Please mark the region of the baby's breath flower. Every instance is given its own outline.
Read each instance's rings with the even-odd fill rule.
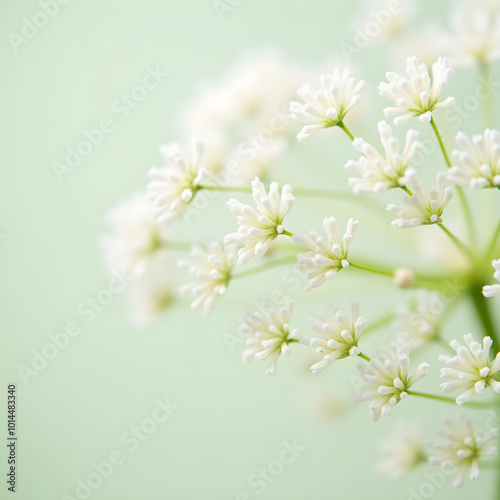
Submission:
[[[246,348],[243,353],[243,361],[246,362],[254,358],[262,360],[270,357],[270,364],[266,371],[266,375],[274,376],[276,371],[276,366],[277,360],[280,354],[289,354],[290,350],[288,345],[290,341],[298,340],[299,336],[299,332],[296,328],[291,330],[289,324],[294,302],[286,296],[283,306],[278,309],[270,299],[265,299],[263,303],[267,316],[258,311],[250,312],[241,327],[241,331],[250,336],[246,342]]]
[[[489,352],[492,345],[492,341],[490,337],[483,337],[483,344],[479,344],[473,337],[471,333],[464,335],[465,346],[461,345],[455,338],[450,342],[450,346],[456,351],[457,355],[452,357],[445,355],[440,355],[439,360],[448,366],[441,369],[441,377],[450,380],[441,384],[441,390],[446,393],[464,389],[464,392],[459,395],[456,399],[456,404],[461,405],[470,401],[474,393],[483,394],[486,388],[490,385],[496,393],[500,393],[500,382],[494,379],[495,375],[500,371],[500,353],[498,353],[493,361],[489,361]]]
[[[156,206],[156,213],[159,223],[167,224],[182,214],[200,186],[205,186],[210,177],[209,171],[200,165],[203,150],[203,146],[195,141],[193,159],[191,163],[184,159],[177,144],[171,144],[161,149],[167,165],[161,168],[153,167],[148,174],[151,180],[148,186],[148,195]]]
[[[442,93],[453,77],[454,71],[447,63],[446,58],[439,58],[432,66],[432,81],[426,64],[420,62],[416,56],[407,58],[406,77],[392,72],[385,73],[389,83],[381,82],[379,86],[379,96],[394,102],[397,106],[385,108],[384,113],[386,117],[394,117],[394,125],[400,125],[407,122],[410,118],[418,116],[421,122],[429,122],[432,118],[432,111],[440,107],[455,105],[455,98],[449,97],[443,101],[439,101]]]
[[[343,70],[337,69],[331,74],[320,76],[320,88],[316,89],[305,83],[296,93],[306,102],[302,103],[293,101],[289,105],[289,112],[292,118],[307,123],[296,137],[301,141],[319,130],[335,126],[342,121],[350,109],[359,104],[360,100],[359,94],[366,84],[363,80],[357,81],[348,67]]]
[[[412,183],[413,191],[413,195],[405,197],[404,202],[409,206],[407,207],[389,204],[386,210],[397,214],[399,217],[392,222],[392,226],[396,228],[410,228],[422,225],[438,224],[442,223],[442,215],[444,208],[451,199],[453,195],[453,191],[451,187],[447,187],[447,180],[445,171],[437,174],[437,187],[431,188],[428,195],[424,191],[421,182],[415,178]]]
[[[406,397],[411,386],[426,375],[430,367],[428,363],[421,363],[413,375],[409,376],[410,361],[407,350],[401,347],[397,347],[387,352],[379,352],[376,358],[372,358],[370,362],[361,364],[358,368],[364,381],[369,387],[362,393],[354,398],[356,402],[371,400],[369,407],[371,418],[376,422],[381,416],[387,416],[391,414],[394,406],[401,400]]]
[[[318,314],[318,318],[310,318],[310,325],[314,330],[322,335],[322,338],[300,338],[301,343],[315,347],[317,352],[324,356],[322,360],[310,367],[313,374],[320,373],[336,360],[351,356],[357,356],[360,352],[358,345],[359,339],[367,324],[363,317],[359,316],[357,303],[352,305],[352,322],[350,323],[346,316],[340,311],[332,307],[330,311],[326,313],[322,311]]]
[[[492,297],[500,294],[500,284],[496,284],[492,285],[485,285],[483,288],[483,295],[486,297]],[[496,280],[500,281],[500,259],[492,261],[492,266],[494,267],[495,271],[494,275],[493,275]]]
[[[344,167],[362,176],[349,178],[348,182],[354,194],[365,194],[378,193],[390,189],[404,186],[410,182],[415,172],[414,168],[409,168],[409,164],[422,148],[422,144],[417,139],[419,134],[413,130],[407,131],[406,143],[402,152],[400,153],[399,142],[393,135],[391,128],[385,121],[381,121],[378,125],[381,141],[385,151],[385,155],[381,156],[374,147],[360,138],[356,138],[353,142],[354,147],[364,155],[357,161],[349,160]]]
[[[323,226],[327,234],[327,239],[315,232],[310,232],[309,237],[299,233],[295,233],[292,238],[297,244],[312,250],[305,253],[301,253],[297,255],[298,262],[297,267],[300,271],[304,273],[305,277],[308,282],[304,290],[308,291],[319,286],[327,280],[333,279],[337,272],[350,265],[347,259],[349,247],[358,225],[358,221],[351,218],[348,220],[346,232],[341,239],[337,220],[333,217],[326,217],[323,222]]]
[[[497,456],[497,450],[496,446],[490,446],[489,443],[498,437],[498,429],[492,429],[487,432],[478,433],[474,431],[471,421],[462,416],[456,420],[446,419],[444,429],[441,433],[446,439],[443,441],[431,443],[432,448],[436,450],[436,455],[429,456],[429,462],[434,465],[439,465],[443,469],[448,470],[457,467],[459,472],[453,483],[454,488],[462,486],[466,474],[470,469],[469,476],[471,480],[479,478],[480,474],[479,465],[478,461],[485,457]]]
[[[477,134],[472,137],[472,141],[462,132],[458,133],[456,137],[456,141],[460,149],[453,151],[453,159],[458,165],[452,166],[449,171],[448,176],[451,183],[467,186],[474,189],[493,187],[500,187],[500,132],[496,130],[486,129],[483,135]]]
[[[273,240],[280,234],[284,233],[283,219],[292,209],[294,201],[291,185],[287,185],[283,187],[280,201],[279,186],[278,182],[272,182],[268,194],[263,183],[256,177],[252,182],[252,194],[257,206],[257,210],[252,207],[232,198],[228,202],[231,212],[236,214],[239,227],[237,232],[226,235],[224,241],[228,243],[243,243],[244,247],[238,251],[238,265],[244,265],[255,255],[261,257],[268,251]]]
[[[206,315],[210,311],[217,297],[223,295],[226,291],[235,259],[237,249],[236,245],[222,245],[217,242],[209,242],[203,247],[194,244],[191,255],[195,260],[195,262],[191,262],[184,260],[179,261],[179,267],[186,269],[193,275],[194,280],[182,286],[180,290],[181,294],[189,294],[193,295],[194,299],[191,305],[193,309],[201,308]]]
[[[422,427],[415,423],[396,426],[389,435],[384,437],[380,447],[384,457],[379,461],[377,469],[381,472],[386,474],[393,479],[400,479],[408,474],[425,460],[425,451],[423,431]]]

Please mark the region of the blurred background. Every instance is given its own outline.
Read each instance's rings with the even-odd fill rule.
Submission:
[[[217,141],[196,114],[212,88],[220,88],[240,70],[264,90],[277,89],[266,110],[282,109],[302,81],[316,83],[319,74],[347,64],[368,83],[361,106],[346,121],[354,134],[378,143],[377,123],[386,104],[376,94],[387,70],[403,72],[406,57],[416,52],[426,63],[438,57],[441,32],[449,31],[454,1],[397,2],[399,10],[376,36],[366,34],[367,23],[395,2],[248,0],[73,0],[67,3],[5,0],[0,4],[2,78],[0,84],[0,254],[0,329],[2,333],[2,381],[18,385],[18,499],[87,498],[107,500],[212,499],[384,499],[422,498],[449,499],[492,498],[495,474],[485,469],[480,480],[457,490],[429,479],[429,468],[423,467],[395,484],[376,472],[380,441],[400,421],[420,421],[430,439],[437,436],[443,413],[456,408],[425,401],[408,400],[397,406],[393,415],[374,424],[369,418],[367,404],[350,404],[356,387],[356,360],[348,359],[313,377],[308,367],[319,359],[313,350],[294,346],[291,356],[280,358],[276,377],[264,377],[266,362],[241,363],[243,342],[236,332],[239,320],[269,292],[276,289],[295,298],[294,326],[309,335],[307,319],[331,301],[345,309],[356,298],[367,321],[376,320],[416,295],[396,290],[387,279],[351,273],[308,294],[283,278],[285,268],[235,281],[208,317],[190,309],[189,299],[178,297],[152,321],[141,321],[128,291],[111,293],[101,243],[107,231],[106,213],[134,193],[144,191],[150,166],[162,164],[158,147],[175,140],[189,147],[190,132],[203,133],[212,146]],[[287,221],[297,231],[319,230],[324,216],[335,215],[344,229],[348,216],[358,217],[361,223],[352,254],[393,265],[413,264],[426,271],[461,265],[435,231],[392,232],[389,213],[334,200],[299,198]],[[347,190],[344,163],[359,156],[341,130],[326,130],[300,144],[294,137],[300,127],[292,124],[286,134],[287,148],[274,158],[266,179],[294,185]],[[235,230],[235,222],[221,194],[188,223],[176,222],[170,230],[174,240],[194,242]],[[457,126],[468,133],[482,131],[481,109],[476,102],[457,123],[437,117],[450,145]],[[477,67],[460,67],[447,93],[463,103],[478,81]],[[443,334],[448,339],[479,328],[466,304],[456,309]],[[69,152],[92,130],[102,128],[102,140],[69,169],[61,169]],[[47,361],[37,361],[38,354],[73,321],[81,331]],[[433,369],[419,389],[436,393],[439,375],[438,348],[429,348],[413,361],[429,360]],[[395,336],[396,330],[392,325],[365,338],[368,353]],[[174,264],[183,253],[172,252],[168,278],[173,291],[189,277]],[[158,399],[179,405],[165,422],[154,423]],[[439,150],[421,169],[429,182],[444,165]],[[298,450],[291,463],[276,465],[287,442]],[[491,193],[485,193],[479,210],[499,212]],[[96,466],[119,456],[111,472],[95,476]],[[144,92],[134,91],[149,73],[157,84]],[[432,143],[431,130],[416,120],[410,124]],[[449,224],[460,232],[459,210],[455,208]],[[283,67],[287,77],[277,85],[273,79]],[[224,91],[210,102],[224,107]],[[471,201],[479,206],[479,196],[472,192]],[[402,139],[408,126],[396,131]],[[134,426],[143,428],[133,439]]]

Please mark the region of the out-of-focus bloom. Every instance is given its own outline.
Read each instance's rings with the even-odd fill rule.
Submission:
[[[419,291],[416,307],[412,308],[406,306],[399,309],[396,322],[399,333],[399,343],[413,349],[436,339],[439,332],[440,320],[445,307],[441,296],[438,292]]]
[[[422,225],[428,225],[438,223],[442,223],[442,215],[445,207],[451,199],[453,195],[453,191],[451,187],[447,187],[447,179],[445,171],[437,174],[437,187],[430,188],[429,195],[423,190],[421,182],[416,178],[412,181],[413,196],[405,196],[404,201],[408,207],[389,204],[387,210],[398,215],[398,218],[391,223],[394,228],[410,228]]]
[[[394,428],[390,434],[384,438],[381,442],[380,448],[383,455],[377,464],[379,472],[386,474],[393,479],[400,479],[405,476],[426,460],[425,445],[423,431],[422,427],[416,423],[409,423],[404,425],[400,425]]]
[[[327,312],[320,311],[318,318],[310,318],[310,325],[314,330],[322,335],[322,338],[300,338],[301,342],[315,348],[317,352],[323,356],[322,360],[310,367],[313,374],[320,373],[336,360],[351,356],[357,356],[360,352],[358,344],[361,335],[367,324],[363,317],[359,316],[358,305],[353,303],[352,310],[352,322],[350,323],[346,316],[340,311],[334,308]]]
[[[456,404],[461,405],[470,401],[474,393],[483,394],[489,385],[496,393],[500,393],[500,382],[494,379],[495,375],[500,371],[500,353],[498,353],[493,361],[489,361],[489,352],[492,345],[492,341],[490,337],[483,337],[483,344],[479,344],[473,337],[471,333],[467,333],[464,337],[465,346],[461,345],[455,338],[450,342],[450,346],[458,353],[452,357],[445,355],[440,355],[439,360],[448,366],[441,369],[441,377],[449,380],[441,384],[441,390],[446,393],[461,390],[465,390],[456,399]]]
[[[304,84],[296,93],[306,102],[291,101],[289,109],[290,115],[295,119],[306,123],[297,137],[300,141],[320,130],[334,126],[343,120],[349,110],[360,102],[359,94],[366,84],[363,80],[357,81],[348,67],[343,70],[337,69],[331,74],[320,76],[320,86],[317,90],[308,84]]]
[[[483,288],[483,295],[486,297],[492,297],[500,294],[500,284],[496,284],[492,285],[485,285]],[[500,259],[492,261],[492,266],[494,267],[495,271],[494,275],[493,275],[496,280],[500,281]]]
[[[468,471],[470,480],[479,478],[480,474],[479,465],[479,461],[484,457],[491,457],[497,455],[497,446],[490,446],[490,442],[498,437],[498,429],[492,429],[480,434],[475,432],[471,421],[462,416],[455,420],[445,419],[444,430],[440,433],[445,437],[445,441],[437,441],[431,444],[432,448],[436,450],[436,454],[429,457],[429,462],[434,465],[438,465],[447,470],[454,468],[458,468],[458,474],[454,480],[453,487],[461,487]]]
[[[293,301],[286,296],[283,306],[278,309],[269,298],[262,301],[267,314],[265,315],[256,311],[249,313],[241,328],[242,333],[250,335],[246,342],[246,348],[243,353],[243,361],[245,362],[254,358],[262,360],[270,357],[270,364],[266,371],[266,375],[274,376],[276,371],[276,364],[280,354],[289,354],[290,350],[288,345],[290,341],[296,341],[299,337],[299,331],[296,329],[290,329],[290,319],[293,307]]]
[[[305,276],[307,283],[305,290],[308,291],[323,284],[326,280],[330,280],[334,278],[337,272],[344,268],[349,266],[349,261],[347,260],[349,247],[358,225],[358,221],[351,218],[348,220],[346,233],[341,238],[337,221],[334,217],[326,217],[323,222],[323,226],[327,234],[327,239],[315,232],[310,232],[309,236],[299,233],[295,233],[292,238],[297,244],[312,250],[305,253],[301,253],[297,255],[298,262],[297,267]]]
[[[402,187],[409,183],[415,174],[415,170],[408,165],[422,149],[422,145],[417,139],[419,134],[413,130],[407,131],[406,143],[402,152],[400,153],[399,142],[393,135],[391,128],[385,121],[381,121],[378,125],[381,141],[385,151],[383,156],[371,145],[360,138],[356,138],[353,142],[354,147],[364,155],[357,161],[349,160],[344,167],[362,176],[349,178],[348,183],[354,194],[366,194],[379,193],[392,188]]]
[[[148,174],[151,180],[148,186],[148,195],[155,205],[155,211],[159,223],[167,224],[182,214],[200,186],[205,186],[210,177],[209,171],[200,165],[203,150],[203,146],[195,141],[193,159],[190,163],[184,159],[177,144],[171,144],[161,149],[167,165],[161,168],[153,167]]]
[[[477,134],[472,137],[472,141],[462,132],[458,133],[456,137],[456,141],[460,149],[453,151],[453,159],[458,164],[451,167],[448,173],[449,181],[455,184],[467,186],[474,189],[493,187],[500,187],[500,132],[496,130],[486,129],[484,135]]]
[[[465,66],[481,63],[489,63],[500,59],[500,8],[498,2],[494,1],[475,0],[474,2],[464,1],[459,4],[453,9],[452,24],[454,36],[450,42],[453,62],[458,65]]]
[[[232,197],[228,202],[231,212],[236,214],[239,227],[237,232],[226,235],[225,243],[241,243],[245,246],[238,251],[238,265],[244,265],[255,255],[261,257],[267,252],[273,240],[284,231],[283,220],[293,207],[294,199],[291,186],[286,184],[283,188],[280,201],[279,186],[278,182],[272,182],[268,194],[263,183],[256,177],[252,182],[252,195],[257,206],[257,210],[250,206],[242,203]]]
[[[190,255],[196,260],[192,262],[184,260],[179,261],[179,267],[186,269],[193,275],[194,280],[182,286],[180,290],[181,294],[190,294],[194,297],[191,307],[194,309],[201,308],[205,314],[209,313],[217,297],[223,295],[226,291],[235,260],[237,248],[236,245],[222,245],[217,242],[208,242],[204,247],[196,245],[194,245]]]
[[[165,238],[165,228],[159,226],[153,213],[152,205],[145,194],[137,194],[130,199],[121,203],[107,214],[107,219],[112,227],[112,234],[107,236],[103,239],[103,245],[106,263],[109,269],[116,270],[134,276],[139,276],[144,274],[151,259],[157,252],[162,250],[160,246],[161,240]]]
[[[453,69],[448,65],[445,58],[439,58],[432,66],[432,81],[427,68],[416,56],[407,58],[406,77],[392,72],[385,73],[389,83],[381,82],[379,86],[379,95],[395,103],[394,107],[384,108],[385,117],[394,117],[394,124],[399,125],[406,123],[411,117],[418,117],[423,122],[429,122],[432,118],[432,113],[436,108],[454,105],[456,99],[449,97],[440,102],[441,95],[452,78],[454,73]]]
[[[394,406],[408,395],[408,391],[413,384],[427,375],[430,366],[426,363],[420,363],[413,375],[409,376],[410,361],[407,350],[400,346],[387,352],[379,352],[377,356],[367,363],[360,364],[358,368],[364,382],[369,386],[364,392],[354,398],[355,402],[371,400],[369,407],[371,418],[376,422],[381,416],[387,416],[391,414]]]
[[[403,289],[411,288],[415,282],[415,276],[412,270],[405,267],[401,267],[396,269],[395,268],[393,281],[396,286]]]

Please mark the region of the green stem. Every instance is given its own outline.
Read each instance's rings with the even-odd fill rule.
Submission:
[[[274,260],[275,261],[268,262],[260,266],[242,272],[236,273],[231,275],[231,279],[235,279],[245,277],[259,273],[275,267],[283,265],[292,263],[296,261],[296,255],[294,254],[293,256],[289,256]]]
[[[455,399],[443,396],[428,394],[420,392],[412,391],[407,391],[408,395],[416,396],[429,399],[445,402],[457,405]],[[491,403],[487,402],[482,403],[478,402],[469,402],[466,407],[481,409],[487,408],[491,408]]]
[[[354,140],[354,136],[353,135],[348,129],[343,122],[344,121],[339,121],[337,124],[348,136],[352,141]]]
[[[406,186],[401,186],[401,189],[405,191],[409,196],[413,196],[413,194],[411,190]]]
[[[476,258],[475,254],[461,241],[444,225],[445,224],[440,223],[436,225],[438,225],[450,238],[455,244],[462,252],[463,253],[474,262],[475,262]]]
[[[468,293],[473,303],[479,319],[485,331],[485,335],[490,336],[493,340],[496,351],[500,351],[500,340],[497,334],[494,322],[493,321],[490,309],[490,300],[484,297],[481,291],[481,285],[469,287]]]
[[[446,150],[440,134],[438,129],[433,118],[432,117],[430,122],[433,129],[437,138],[446,163],[448,168],[452,167],[451,166],[451,163]]]
[[[369,323],[363,332],[363,335],[379,328],[389,323],[395,319],[396,315],[395,313],[388,313],[388,314],[382,317],[375,321]]]
[[[290,231],[283,230],[281,234],[291,237],[293,236],[293,233],[289,232]]]
[[[369,362],[372,360],[367,356],[361,352],[357,355],[366,361]]]
[[[494,232],[486,253],[486,259],[488,260],[493,257],[493,254],[496,249],[500,235],[500,219],[499,222]]]
[[[394,272],[389,270],[372,268],[365,265],[356,264],[351,262],[349,262],[350,266],[355,268],[373,273],[386,276],[392,277],[394,276]]]

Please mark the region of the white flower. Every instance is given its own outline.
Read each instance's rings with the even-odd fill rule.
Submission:
[[[398,214],[398,218],[391,223],[394,228],[410,228],[422,225],[438,224],[442,223],[442,215],[444,208],[451,199],[453,195],[453,191],[451,187],[447,187],[447,179],[445,171],[437,174],[437,187],[431,188],[428,195],[424,191],[421,182],[415,178],[412,183],[413,192],[413,196],[408,196],[404,198],[404,202],[409,206],[407,207],[390,204],[387,207],[387,211]]]
[[[357,303],[352,305],[352,320],[351,324],[342,312],[334,308],[331,309],[330,313],[320,312],[317,318],[310,318],[310,326],[317,332],[321,334],[323,338],[300,338],[301,343],[315,347],[317,352],[325,357],[321,361],[310,367],[313,374],[320,373],[336,360],[351,356],[357,356],[360,352],[358,345],[359,339],[367,324],[363,317],[359,316]]]
[[[293,207],[294,200],[291,185],[285,185],[282,190],[280,202],[279,186],[278,182],[272,182],[268,194],[263,183],[256,177],[252,182],[252,195],[257,206],[257,210],[252,207],[232,198],[228,202],[231,211],[237,215],[238,226],[238,232],[227,234],[225,238],[225,243],[243,243],[244,247],[238,251],[238,265],[244,265],[255,255],[261,257],[267,252],[273,240],[280,234],[284,233],[283,220]]]
[[[441,390],[446,393],[464,389],[464,391],[456,399],[456,403],[459,405],[470,401],[474,393],[483,394],[486,388],[490,385],[496,393],[500,393],[500,382],[494,379],[495,375],[500,371],[500,353],[498,353],[493,361],[489,361],[489,352],[492,345],[492,341],[490,337],[484,337],[482,345],[475,341],[471,333],[469,333],[464,336],[466,347],[462,345],[455,339],[450,342],[450,346],[457,352],[456,356],[451,357],[446,355],[440,355],[439,360],[448,366],[441,369],[441,377],[450,380],[441,384]]]
[[[437,454],[429,457],[429,462],[434,465],[440,465],[443,469],[448,470],[457,467],[459,472],[453,483],[453,487],[460,487],[463,483],[467,471],[470,470],[469,477],[471,480],[479,478],[480,472],[478,463],[481,458],[498,455],[496,446],[488,446],[490,442],[498,437],[498,429],[492,429],[487,432],[474,432],[471,421],[462,416],[456,420],[445,419],[445,424],[444,429],[441,433],[446,439],[441,442],[436,442],[431,444],[432,448],[437,450]]]
[[[461,149],[453,151],[453,160],[459,164],[450,168],[448,175],[450,182],[460,185],[467,186],[473,189],[493,187],[500,187],[500,132],[496,130],[486,129],[483,135],[477,134],[472,137],[472,142],[465,133],[459,132],[456,137],[456,141]]]
[[[500,284],[496,284],[492,285],[485,285],[483,288],[483,295],[486,297],[491,297],[500,294]],[[500,259],[492,261],[492,266],[494,267],[495,271],[494,275],[493,275],[496,280],[500,281]]]
[[[428,123],[431,119],[433,110],[440,107],[455,105],[455,100],[450,96],[443,101],[439,101],[441,95],[453,76],[454,70],[449,67],[445,58],[439,58],[432,66],[432,82],[426,65],[420,62],[416,56],[407,58],[406,77],[392,72],[385,73],[389,83],[381,82],[379,86],[379,96],[394,102],[397,106],[385,108],[384,113],[386,117],[396,116],[393,121],[396,126],[407,122],[412,117],[419,117],[420,121]]]
[[[361,178],[353,177],[349,178],[348,183],[354,194],[365,194],[378,193],[390,189],[404,186],[410,182],[415,173],[414,169],[407,166],[422,149],[422,145],[417,139],[419,134],[412,129],[407,132],[405,148],[400,153],[399,142],[393,135],[391,128],[385,121],[381,121],[378,125],[381,141],[384,147],[385,155],[380,155],[374,147],[360,138],[356,138],[353,142],[354,147],[364,155],[357,161],[350,160],[346,163],[345,168],[360,174]]]
[[[409,423],[395,427],[389,435],[384,437],[380,447],[383,457],[379,462],[377,467],[379,471],[386,474],[393,479],[400,479],[408,474],[425,460],[425,454],[423,430],[421,426],[415,423]]]
[[[294,101],[290,102],[289,112],[292,118],[307,123],[296,137],[301,140],[322,129],[334,126],[343,120],[348,111],[360,102],[359,94],[366,84],[363,80],[357,81],[348,67],[343,70],[337,69],[331,74],[320,76],[320,89],[314,89],[310,84],[305,84],[296,92],[306,103],[301,103]]]
[[[186,269],[193,275],[194,280],[182,286],[180,290],[181,294],[189,294],[193,295],[194,299],[191,305],[193,309],[201,308],[206,315],[210,311],[217,297],[223,295],[226,291],[227,286],[229,282],[235,259],[237,247],[231,244],[223,245],[216,242],[208,242],[204,248],[194,244],[190,255],[195,259],[195,263],[184,260],[179,261],[179,267]]]
[[[414,349],[436,339],[439,333],[439,329],[441,316],[444,310],[444,303],[441,295],[437,292],[430,292],[422,290],[418,295],[415,308],[403,307],[398,311],[397,326],[400,333],[398,339],[399,343],[408,347]]]
[[[148,186],[148,196],[156,205],[155,212],[160,223],[167,224],[181,215],[200,186],[206,185],[210,175],[208,170],[200,166],[203,147],[199,142],[194,143],[194,153],[192,162],[187,161],[181,156],[178,144],[171,144],[161,149],[166,161],[166,166],[159,168],[153,167],[148,174],[151,180]]]
[[[354,398],[355,401],[363,401],[370,400],[372,401],[369,406],[371,418],[376,422],[381,416],[387,416],[391,414],[394,406],[401,400],[406,397],[411,386],[426,375],[430,367],[428,363],[421,363],[413,375],[409,377],[410,360],[406,349],[398,347],[387,352],[379,352],[376,358],[372,358],[370,362],[361,364],[358,368],[361,373],[363,381],[370,386],[366,391]]]
[[[151,203],[144,194],[137,194],[130,199],[121,203],[107,214],[107,220],[112,226],[113,233],[103,239],[103,245],[106,263],[109,269],[117,269],[121,272],[135,276],[140,276],[145,272],[153,255],[162,250],[160,246],[161,241],[165,236],[165,229],[159,226],[154,216]]]
[[[296,329],[290,330],[289,324],[293,306],[293,301],[286,297],[283,305],[278,310],[270,299],[265,299],[263,303],[267,316],[261,313],[256,311],[249,314],[241,327],[241,331],[251,337],[246,342],[246,348],[243,353],[243,361],[245,362],[255,358],[261,360],[270,357],[270,364],[266,371],[266,375],[274,376],[276,371],[276,366],[277,360],[280,354],[289,354],[290,350],[288,346],[289,342],[298,340],[300,332]]]
[[[319,286],[327,280],[333,279],[338,271],[349,266],[349,261],[347,260],[349,247],[358,225],[358,221],[351,218],[348,220],[346,232],[341,239],[337,220],[333,217],[326,217],[323,222],[323,226],[327,234],[327,239],[313,231],[309,233],[309,237],[300,233],[295,233],[292,238],[297,244],[312,250],[305,253],[301,253],[297,255],[298,262],[296,267],[304,273],[305,277],[308,282],[304,290],[308,291]]]
[[[450,48],[453,54],[454,64],[467,66],[479,63],[488,63],[500,59],[500,9],[496,0],[488,2],[476,0],[474,2],[464,1],[453,9],[452,24],[454,36],[450,43]]]

